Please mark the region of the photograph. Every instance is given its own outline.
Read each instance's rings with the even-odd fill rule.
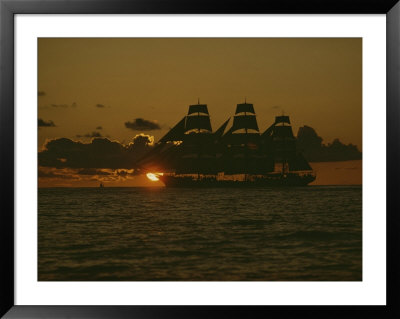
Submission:
[[[363,281],[362,185],[363,127],[363,41],[362,37],[290,38],[237,37],[229,38],[112,38],[38,37],[37,42],[38,199],[37,216],[38,226],[37,281],[296,281]]]

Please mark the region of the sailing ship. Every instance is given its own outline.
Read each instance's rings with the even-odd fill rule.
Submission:
[[[189,106],[188,113],[164,136],[157,143],[138,163],[141,170],[148,173],[149,178],[155,176],[168,187],[253,187],[276,186],[304,186],[314,181],[316,177],[311,167],[297,146],[288,115],[276,116],[275,121],[264,132],[260,133],[253,104],[245,102],[237,105],[233,119],[228,119],[213,133],[207,105],[198,103]]]

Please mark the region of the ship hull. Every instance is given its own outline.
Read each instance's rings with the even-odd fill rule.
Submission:
[[[261,187],[283,187],[302,186],[306,186],[315,180],[315,175],[304,175],[290,174],[292,175],[281,176],[268,176],[251,180],[244,181],[224,180],[218,180],[214,178],[210,178],[196,179],[189,177],[173,176],[169,175],[159,176],[160,180],[164,183],[166,187],[187,188],[193,188],[230,187],[240,188]]]

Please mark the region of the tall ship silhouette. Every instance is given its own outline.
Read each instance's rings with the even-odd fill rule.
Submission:
[[[260,133],[253,104],[245,102],[237,105],[234,116],[226,121],[213,133],[207,105],[199,103],[189,106],[188,113],[164,136],[159,140],[155,147],[142,157],[138,163],[141,170],[148,173],[149,178],[159,179],[168,187],[246,187],[291,186],[304,186],[314,181],[316,177],[311,167],[297,146],[288,115],[276,116],[274,123],[262,133]]]

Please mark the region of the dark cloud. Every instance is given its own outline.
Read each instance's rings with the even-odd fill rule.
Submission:
[[[90,132],[92,133],[88,133],[84,135],[76,135],[77,138],[86,137],[86,138],[90,138],[103,137],[101,134],[102,133],[96,132]]]
[[[50,105],[51,107],[56,108],[62,108],[75,107],[73,108],[77,107],[77,103],[75,102],[74,101],[71,105],[69,104],[55,104],[55,103]]]
[[[38,91],[38,95],[39,97],[44,96],[47,94],[43,91]]]
[[[105,108],[105,105],[101,104],[96,104],[95,106],[98,108]]]
[[[66,104],[51,104],[52,107],[59,108],[66,108],[70,105]]]
[[[66,138],[61,138],[48,141],[45,145],[43,151],[39,152],[38,157],[40,166],[47,167],[64,168],[121,169],[134,169],[136,161],[152,148],[154,137],[141,134],[136,136],[130,144],[124,145],[116,141],[111,141],[106,138],[95,138],[89,143],[84,143]]]
[[[83,182],[95,182],[98,186],[98,182],[108,183],[117,182],[123,180],[133,179],[137,175],[136,170],[130,169],[107,169],[85,168],[81,169],[73,168],[63,168],[47,167],[39,166],[38,173],[39,180],[39,184],[45,183],[51,180],[53,186],[56,182],[60,185],[66,186],[67,185],[74,185],[67,182],[74,182],[78,181]]]
[[[118,170],[116,173],[118,176],[125,177],[129,174],[129,172],[125,170]]]
[[[125,127],[136,131],[143,131],[160,130],[161,128],[159,124],[155,121],[147,120],[141,118],[137,118],[130,122],[131,121],[125,122]]]
[[[142,133],[137,135],[133,138],[133,142],[128,145],[129,148],[134,148],[136,149],[141,148],[145,148],[149,145],[152,145],[154,141],[154,137]]]
[[[38,127],[54,127],[56,126],[54,122],[50,120],[46,121],[40,118],[38,120]]]
[[[42,170],[44,169],[39,168],[38,173],[38,177],[43,178],[50,178],[59,177],[60,175],[61,174],[56,174],[52,171]]]
[[[93,168],[85,168],[80,170],[76,173],[79,175],[102,175],[106,176],[112,174],[109,172]]]
[[[63,179],[68,180],[77,179],[77,177],[69,171],[64,169],[57,169],[59,170],[54,169],[50,169],[42,167],[39,167],[38,172],[38,177],[42,179],[44,178],[57,179]]]
[[[126,178],[130,176],[134,176],[139,175],[139,171],[137,170],[116,170],[116,175],[125,179]]]
[[[97,125],[96,130],[102,130],[103,129],[102,126],[98,126]]]
[[[342,143],[339,139],[335,139],[332,143],[324,144],[322,143],[323,139],[319,136],[314,129],[308,126],[304,126],[299,128],[297,136],[297,143],[298,147],[304,154],[307,160],[313,162],[337,161],[354,160],[358,160],[362,158],[362,153],[358,150],[357,146],[350,144],[347,145]]]

